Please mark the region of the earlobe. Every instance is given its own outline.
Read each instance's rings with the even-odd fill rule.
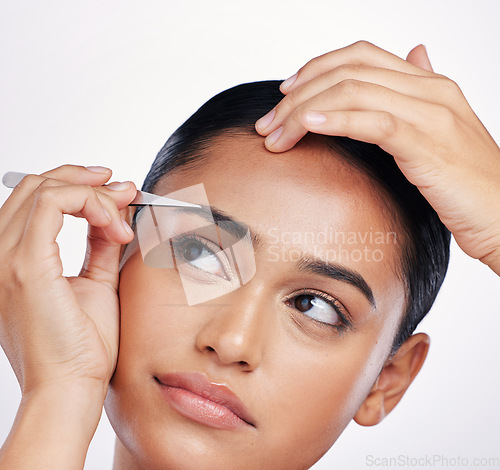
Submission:
[[[393,357],[386,362],[375,383],[371,390],[354,417],[354,420],[359,424],[365,426],[371,426],[377,424],[382,421],[387,414],[390,413],[400,400],[412,382],[424,363],[429,347],[430,339],[426,333],[417,333],[406,340],[400,347]]]

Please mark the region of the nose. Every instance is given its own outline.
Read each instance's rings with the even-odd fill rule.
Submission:
[[[196,346],[199,351],[212,357],[215,361],[225,365],[236,365],[244,371],[251,371],[256,369],[261,362],[266,348],[273,333],[274,319],[264,292],[249,286],[252,282],[219,299],[227,302],[208,318],[206,323],[202,327],[196,337]]]

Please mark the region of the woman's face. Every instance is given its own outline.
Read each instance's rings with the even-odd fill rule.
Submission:
[[[275,156],[265,149],[261,138],[241,136],[215,139],[207,159],[196,168],[171,174],[158,185],[156,194],[165,194],[203,182],[210,204],[249,227],[260,239],[255,248],[256,274],[247,284],[220,297],[188,307],[176,269],[146,267],[140,255],[132,257],[122,269],[120,285],[121,333],[118,363],[105,406],[118,437],[117,458],[125,468],[290,469],[309,467],[328,450],[355,414],[374,383],[388,355],[404,305],[404,288],[396,273],[400,246],[390,214],[390,206],[365,176],[346,166],[312,138],[306,139],[290,151]],[[228,401],[226,387],[202,385],[204,381],[225,385],[239,398],[247,412]],[[202,389],[215,394],[212,402],[201,397]],[[179,389],[187,384],[196,394]]]

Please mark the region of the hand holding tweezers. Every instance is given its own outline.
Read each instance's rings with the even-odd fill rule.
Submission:
[[[155,206],[178,207],[185,207],[200,208],[200,205],[181,201],[145,192],[138,190],[136,196],[129,206]],[[3,175],[2,182],[7,188],[14,188],[28,174],[24,173],[10,171]]]

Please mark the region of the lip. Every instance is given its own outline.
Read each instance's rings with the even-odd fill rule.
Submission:
[[[153,377],[160,387],[163,398],[180,414],[187,418],[213,428],[233,430],[242,427],[255,426],[253,418],[243,403],[227,385],[211,382],[203,373],[193,372],[175,372]]]

